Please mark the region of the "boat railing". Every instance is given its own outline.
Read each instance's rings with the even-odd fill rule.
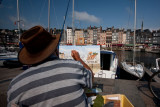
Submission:
[[[104,74],[106,78],[106,75],[103,71],[102,69],[98,74],[98,77],[103,77]]]
[[[156,61],[156,70],[158,71],[159,70],[160,58],[157,58]]]

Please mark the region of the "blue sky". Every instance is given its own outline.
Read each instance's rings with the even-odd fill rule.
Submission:
[[[133,29],[134,19],[134,0],[75,0],[75,27],[80,28],[86,28],[90,26],[98,26],[96,27],[102,26],[104,30],[108,27],[122,28],[129,29]],[[40,25],[46,28],[48,25],[48,0],[19,0],[20,17],[21,21],[21,28],[23,29],[27,29],[36,25]],[[160,12],[159,14],[160,8],[160,0],[137,0],[137,28],[141,28],[142,19],[145,30],[147,28],[153,30],[155,30],[160,29]],[[2,1],[0,5],[0,29],[16,29],[17,27],[17,23],[15,26],[14,22],[17,21],[17,0],[0,0],[1,1]],[[50,27],[53,28],[62,28],[62,24],[64,19],[65,12],[67,7],[68,0],[51,0],[50,21]],[[66,22],[66,26],[71,26],[72,24],[72,0],[71,0],[68,12],[68,14]]]

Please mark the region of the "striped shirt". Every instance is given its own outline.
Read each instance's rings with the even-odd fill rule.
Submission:
[[[12,104],[16,104],[20,106],[21,107],[31,107],[61,107],[76,107],[74,106],[80,107],[84,107],[88,106],[86,97],[84,93],[84,89],[85,87],[92,88],[92,74],[90,70],[85,69],[81,63],[77,61],[72,60],[68,60],[56,59],[57,60],[49,61],[47,62],[42,64],[35,67],[32,67],[27,70],[16,77],[12,80],[9,86],[8,93],[7,92],[8,107],[12,106],[10,105]]]

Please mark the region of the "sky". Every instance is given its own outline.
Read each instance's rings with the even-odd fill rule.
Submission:
[[[74,9],[75,13],[74,18],[74,25],[76,28],[85,29],[90,26],[94,26],[98,27],[102,26],[103,29],[114,26],[114,28],[118,28],[133,29],[134,27],[134,12],[135,0],[74,0]],[[20,22],[20,27],[23,29],[28,29],[34,26],[39,25],[44,26],[42,27],[47,28],[48,24],[48,0],[19,0]],[[160,0],[137,0],[137,15],[136,28],[140,30],[142,22],[143,20],[143,25],[144,29],[146,29],[155,30],[160,29]],[[17,22],[16,25],[17,19],[17,0],[0,0],[0,29],[17,29]],[[67,9],[67,5],[69,0],[50,0],[50,27],[53,28],[61,29],[64,19],[65,13]],[[72,0],[70,0],[67,17],[66,19],[65,28],[68,26],[71,27],[72,25]]]

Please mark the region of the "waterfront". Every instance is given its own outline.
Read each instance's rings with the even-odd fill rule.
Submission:
[[[146,52],[142,52],[139,51],[135,52],[135,60],[136,62],[140,62],[144,63],[144,66],[149,69],[152,67],[155,67],[155,62],[156,58],[160,58],[160,54]],[[122,61],[127,61],[132,62],[133,60],[133,51],[114,51],[116,54],[117,59],[118,57],[118,63],[120,63]],[[3,64],[2,60],[1,62],[0,60],[0,66],[4,65]]]
[[[103,87],[103,91],[104,92],[98,93],[102,95],[115,94],[124,94],[130,101],[135,107],[153,107],[158,106],[160,105],[158,101],[155,99],[151,93],[148,88],[147,83],[146,81],[135,81],[129,80],[111,79],[99,78],[95,78],[94,82],[96,83],[94,84],[101,84]],[[14,68],[10,69],[2,67],[0,67],[1,71],[0,80],[1,78],[0,85],[0,101],[1,107],[6,107],[7,103],[7,94],[8,86],[10,82],[11,78],[12,78],[19,74],[20,73],[21,73],[24,71],[20,68]],[[156,84],[158,84],[157,82]]]
[[[103,84],[103,92],[100,94],[104,95],[111,94],[115,94],[120,93],[125,95],[131,102],[134,106],[139,106],[143,107],[148,106],[158,106],[159,104],[157,101],[150,92],[147,85],[147,81],[139,81],[123,80],[117,79],[115,80],[111,79],[107,79],[95,78],[95,82],[99,84]],[[5,107],[7,103],[6,98],[7,100],[6,94],[8,87],[9,84],[11,79],[20,73],[23,72],[22,67],[18,68],[13,68],[11,69],[0,66],[0,75],[1,73],[0,80],[0,93],[0,101],[2,105],[3,106]],[[160,57],[160,55],[158,54],[143,52],[136,52],[136,56],[135,58],[137,61],[144,62],[145,67],[149,68],[155,65],[155,59]],[[133,55],[133,51],[115,51],[117,57],[119,61],[120,62],[124,60],[132,61]],[[1,64],[2,66],[2,61]],[[137,99],[138,97],[138,101]]]
[[[144,63],[144,66],[149,69],[152,67],[155,67],[155,62],[156,58],[160,58],[160,54],[150,53],[146,52],[142,52],[138,51],[136,52],[135,53],[135,60],[138,62],[140,62]],[[118,59],[119,64],[121,61],[127,61],[132,62],[133,60],[133,51],[113,51],[115,52]]]

